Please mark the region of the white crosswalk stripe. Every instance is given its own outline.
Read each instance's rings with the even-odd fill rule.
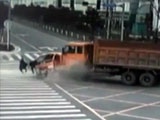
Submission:
[[[76,106],[72,105],[64,105],[66,106],[62,105],[64,106],[28,106],[22,107],[24,106],[17,107],[19,106],[13,107],[1,107],[1,110],[22,110],[35,109],[57,109],[64,108],[62,109],[72,108],[76,108]]]
[[[9,61],[14,61],[14,58],[13,58],[8,55],[5,56],[7,57]]]
[[[30,54],[26,53],[24,55],[31,60],[35,60],[34,59]]]
[[[37,59],[40,55],[36,53],[35,54],[34,52],[34,55]]]
[[[18,53],[4,54],[0,55],[1,61],[5,61],[3,62],[10,61],[19,61],[21,58],[23,54],[24,59],[26,59],[30,61],[34,60],[40,56],[41,55],[45,53],[30,52],[26,52],[28,53],[20,54],[22,53]]]
[[[23,80],[19,78],[12,80],[14,79],[6,79],[5,76],[2,71],[1,76],[2,74],[2,79],[0,79],[1,86],[0,89],[0,120],[34,120],[32,119],[41,120],[89,120],[93,120],[87,116],[78,106],[74,105],[73,105],[72,101],[70,101],[59,93],[55,88],[55,90],[51,88],[41,80],[37,80],[30,78],[23,78]],[[19,74],[18,72],[14,71],[9,74],[13,77],[11,73],[14,75],[18,73]],[[29,73],[28,76],[30,75]]]
[[[20,60],[21,59],[21,55],[19,54],[15,54],[16,57]]]

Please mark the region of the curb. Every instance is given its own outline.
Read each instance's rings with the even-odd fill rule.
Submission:
[[[64,28],[61,28],[57,26],[48,25],[44,24],[41,25],[40,23],[36,23],[34,22],[21,19],[15,19],[12,21],[20,24],[21,24],[25,23],[31,27],[43,32],[44,32],[48,34],[52,34],[50,35],[54,34],[54,36],[58,36],[59,38],[59,35],[61,39],[61,36],[64,40],[65,39],[65,41],[76,41],[74,40],[82,41],[86,41],[89,36],[87,34],[79,32],[78,31],[74,32],[74,30],[68,30]],[[63,38],[64,36],[65,38]]]
[[[10,51],[0,51],[0,54],[4,55],[2,54],[8,54],[17,53],[21,51],[21,48],[12,43],[11,44],[14,48],[14,50]]]

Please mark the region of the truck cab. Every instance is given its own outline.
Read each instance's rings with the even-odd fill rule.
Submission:
[[[92,65],[93,57],[93,43],[91,42],[69,42],[67,45],[62,48],[62,52],[55,52],[49,53],[45,55],[41,56],[35,60],[38,63],[36,67],[39,69],[51,69],[59,67],[59,68],[63,67],[61,68],[67,67],[65,68],[70,68],[75,65],[86,65],[84,66]]]
[[[91,42],[71,42],[68,44],[64,47],[63,46],[62,53],[63,64],[67,66],[71,66],[75,64],[88,64],[90,63],[91,65],[93,58],[93,43]]]

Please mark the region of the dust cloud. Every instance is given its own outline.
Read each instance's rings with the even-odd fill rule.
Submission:
[[[63,66],[63,67],[58,68],[58,67],[48,72],[48,76],[46,77],[46,81],[50,83],[48,84],[51,84],[64,81],[65,79],[65,81],[67,80],[68,82],[74,80],[83,80],[85,79],[85,75],[88,74],[89,70],[84,64],[79,64],[81,63],[77,64],[76,64],[70,67]]]

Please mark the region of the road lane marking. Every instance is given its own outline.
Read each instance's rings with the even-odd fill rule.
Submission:
[[[104,118],[100,115],[93,109],[85,104],[81,101],[79,100],[67,91],[57,84],[55,84],[55,86],[65,93],[76,101],[89,110],[95,115],[102,120],[107,120]]]
[[[15,94],[19,93],[17,94],[22,93],[20,94],[24,93],[22,94],[27,93],[53,93],[55,92],[47,91],[0,91],[0,94],[7,94],[11,93]]]
[[[87,88],[88,89],[90,87],[87,86],[85,87],[80,87],[68,90],[70,92],[72,92],[76,90],[86,89]]]
[[[14,84],[10,83],[12,85],[5,85],[5,83],[3,82],[1,82],[1,86],[4,85],[2,86],[4,87],[0,87],[0,91],[5,92],[9,91],[14,92],[19,91],[19,92],[23,91],[21,92],[30,91],[36,91],[34,92],[39,91],[46,91],[55,92],[57,91],[53,90],[46,85],[44,83],[44,87],[43,89],[43,84],[37,84],[38,85],[40,86],[37,86],[37,89],[36,87],[36,83],[34,83],[35,85],[27,86],[32,83],[24,83],[26,82],[22,83],[26,85],[26,86],[21,85],[23,84],[16,84],[12,83]]]
[[[7,59],[10,61],[14,61],[14,58],[11,56],[7,54],[6,55]]]
[[[140,105],[144,105],[145,103],[136,102],[123,100],[115,99],[109,99],[111,98],[105,100],[107,100],[116,102],[120,102],[124,103],[133,104],[136,105],[134,104]]]
[[[64,119],[67,120],[93,120],[89,118],[83,118],[81,119]]]
[[[22,58],[21,55],[17,54],[13,54],[20,60]]]
[[[33,103],[0,103],[0,107],[5,106],[16,106],[29,105],[68,105],[72,103],[68,102],[35,102]]]
[[[29,87],[23,88],[15,88],[17,87],[13,88],[8,88],[5,86],[4,88],[0,88],[0,91],[10,91],[8,90],[12,91],[17,90],[15,91],[21,90],[19,91],[26,90],[51,90],[53,91],[51,92],[56,92],[53,90],[52,89],[52,88],[47,87],[47,86],[44,88],[38,88],[40,87],[36,88]]]
[[[81,97],[85,97],[89,99],[86,100],[93,98],[94,98],[94,96],[82,95],[83,94],[73,93],[72,95]]]
[[[22,106],[10,107],[1,107],[0,110],[21,110],[24,109],[22,110],[35,109],[61,109],[66,108],[64,109],[69,108],[76,108],[76,106],[72,105],[65,105],[61,106],[24,106],[26,107]]]
[[[40,55],[36,53],[33,54],[37,59]]]
[[[39,52],[41,52],[41,50],[40,50],[31,44],[30,44],[20,37],[16,35],[15,36],[12,32],[11,35],[12,35],[16,38],[18,38],[16,39],[24,43],[33,49]]]
[[[49,51],[53,51],[58,50],[58,47],[53,47],[45,46],[41,46],[43,47],[39,47],[39,49],[43,50],[47,49]]]
[[[109,114],[103,115],[103,117],[107,117],[112,116],[117,114],[122,115],[120,114],[125,114],[127,112],[135,110],[146,107],[156,105],[154,104],[159,104],[160,102],[160,101],[156,101],[158,102],[148,103],[150,104],[144,104],[133,107],[127,109],[121,110],[117,112],[112,112]],[[147,116],[148,119],[146,120],[155,120],[152,118],[148,118]]]
[[[94,108],[95,111],[97,111],[105,113],[111,113],[112,111],[103,110],[99,109],[95,108],[97,109]]]
[[[45,92],[45,91],[49,92],[53,92],[52,93],[57,91],[50,91],[53,89],[47,89],[47,86],[43,88],[38,88],[40,89],[36,88],[38,89],[32,89],[28,87],[22,88],[23,89],[19,88],[16,90],[16,87],[18,87],[22,85],[18,85],[14,88],[10,89],[5,89],[5,85],[4,84],[0,84],[3,85],[3,88],[0,88],[0,92],[7,92],[8,91],[13,92],[17,92],[15,91],[20,92],[26,92],[24,91],[29,92],[36,92],[41,91]],[[32,86],[35,87],[37,86]],[[9,87],[8,85],[7,87]],[[13,83],[13,85],[14,85],[14,84]],[[11,87],[11,86],[10,85],[10,87]],[[46,89],[45,90],[45,88],[46,88]]]
[[[46,85],[42,86],[44,85],[38,84],[36,86],[36,83],[32,83],[34,84],[32,85],[29,84],[31,83],[25,83],[25,82],[17,84],[13,83],[14,84],[10,83],[8,85],[4,83],[1,82],[1,87],[2,85],[4,86],[0,88],[0,89],[11,88],[14,90],[16,90],[17,87],[17,92],[19,90],[28,89],[28,90],[32,87],[37,89],[34,90],[40,90],[40,87],[45,87],[41,89],[44,90],[45,90],[46,87],[46,90],[48,86]],[[12,77],[11,75],[10,77],[4,78],[2,79],[6,79],[9,78],[7,79],[11,78],[12,80],[16,79],[17,76]],[[25,86],[27,85],[31,85],[29,86]]]
[[[49,98],[53,98],[51,99],[58,98],[62,98],[62,96],[11,96],[7,97],[9,96],[5,97],[4,96],[0,98],[1,100],[6,99],[13,99],[11,100],[18,99],[37,99],[42,98],[40,99],[44,98],[42,99]]]
[[[35,60],[30,54],[26,53],[24,55],[32,61]]]
[[[40,54],[33,52],[34,53],[28,52],[26,52],[26,53],[22,55],[19,53],[5,54],[1,57],[11,62],[13,61],[20,60],[21,60],[22,57],[20,56],[25,56],[27,58],[31,60],[34,60],[40,56]]]
[[[40,89],[34,89],[35,91],[42,90],[49,90],[51,89],[43,89],[46,88],[48,87],[44,85],[44,88],[42,89],[41,88],[36,86],[37,85],[33,85],[29,87],[24,86],[24,88],[23,85],[21,86],[21,84],[16,85],[16,84],[9,85],[5,86],[5,84],[1,84],[1,87],[3,85],[2,89],[6,87],[9,88],[9,87],[13,88],[13,91],[21,91],[22,89],[22,91],[25,90],[26,87],[26,91],[27,89],[31,91],[32,90],[34,90],[29,88],[32,87],[36,87]],[[24,89],[19,88],[18,87],[23,87]],[[26,83],[26,85],[29,85],[29,83]],[[19,89],[16,90],[16,86],[17,88]],[[9,79],[11,77],[10,75]],[[15,75],[15,77],[16,77],[16,76]],[[17,75],[17,77],[18,77],[18,76]],[[24,82],[24,84],[25,84],[25,83]],[[1,89],[1,88],[0,87],[0,89]],[[10,90],[11,90],[11,89],[10,88]]]
[[[16,88],[17,87],[18,88],[18,87],[22,87],[20,84],[19,85],[15,85],[13,84],[14,85],[6,86],[6,87],[12,87],[13,88],[13,91],[21,91],[22,90],[22,91],[26,91],[24,90],[25,88],[31,91],[38,91],[39,90],[39,91],[42,91],[42,90],[46,91],[50,89],[42,89],[42,90],[39,89],[31,90],[29,88],[31,87],[26,87],[26,86],[24,86],[24,89],[20,89],[20,88],[18,90],[15,90],[14,88]],[[5,85],[4,84],[1,84],[1,87],[3,85],[3,88],[2,89],[5,88]],[[44,88],[47,88],[47,86],[44,86]],[[36,85],[35,86],[32,86],[32,87],[36,87]],[[26,84],[26,85],[29,85],[29,84]],[[40,88],[40,87],[37,87],[37,88]],[[1,89],[1,88],[0,89]],[[12,90],[11,90],[12,91]],[[53,92],[54,92],[54,91]]]
[[[116,112],[118,113],[122,113],[127,112],[133,110],[134,110],[145,107],[151,106],[157,104],[159,104],[160,102],[160,101],[156,101],[158,102],[148,103],[150,104],[145,104],[138,106],[127,109]]]
[[[8,61],[7,64],[5,61],[2,65],[1,63],[1,66],[12,65],[16,65],[20,62],[16,61],[18,62],[13,61],[15,62]]]
[[[66,99],[30,99],[26,100],[26,99],[12,100],[2,100],[1,98],[1,103],[6,103],[19,102],[43,102],[41,101],[45,102],[56,101],[66,101]]]
[[[125,113],[119,115],[123,116],[130,117],[138,119],[151,120],[159,120],[159,119],[147,117],[139,116],[135,115],[123,114]]]
[[[134,90],[136,91],[126,92],[120,93],[107,96],[101,97],[96,97],[86,100],[82,101],[85,102],[89,102],[102,99],[106,99],[119,96],[123,95],[132,94],[143,91],[144,90]]]
[[[160,95],[156,94],[144,93],[142,93],[142,94],[153,97],[157,97],[160,98]]]
[[[59,93],[31,93],[19,94],[21,93],[13,94],[8,93],[10,94],[2,94],[4,93],[0,94],[0,97],[5,96],[26,96],[30,95],[30,96],[43,95],[59,95]]]
[[[0,115],[4,115],[8,114],[6,115],[15,114],[32,114],[43,113],[41,114],[46,113],[50,114],[53,113],[79,113],[82,111],[78,109],[74,109],[68,110],[69,109],[65,110],[36,110],[22,111],[2,111],[1,110]]]
[[[44,119],[49,118],[73,118],[82,117],[86,117],[86,115],[84,114],[56,114],[52,115],[33,115],[27,116],[29,115],[15,116],[1,116],[1,119],[5,120],[9,119],[13,120],[14,119],[18,120],[17,119],[23,120],[21,119],[39,119],[46,118]]]

